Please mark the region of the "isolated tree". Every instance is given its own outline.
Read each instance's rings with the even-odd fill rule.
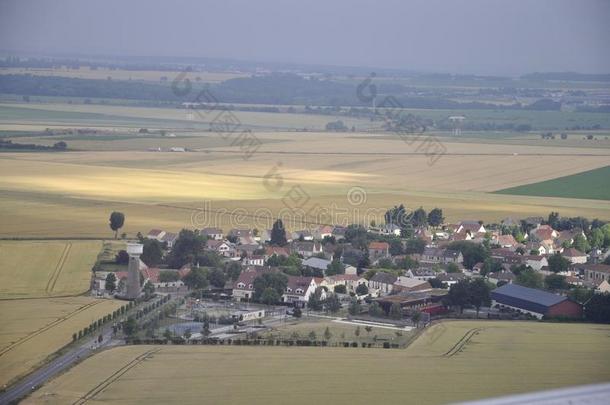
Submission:
[[[116,281],[117,281],[116,277],[114,273],[110,272],[106,277],[105,282],[105,286],[104,288],[111,293],[113,293],[116,289]]]
[[[271,287],[267,287],[263,292],[261,295],[260,300],[263,304],[270,305],[276,304],[276,303],[280,301],[280,296],[276,290]]]
[[[172,334],[169,328],[166,328],[163,335],[164,335],[165,339],[167,339],[167,340],[171,339],[172,335]]]
[[[429,225],[435,227],[437,227],[443,224],[444,220],[443,213],[442,209],[438,208],[435,208],[429,212],[427,220]]]
[[[319,286],[314,292],[314,293],[309,296],[307,305],[309,309],[316,311],[318,311],[322,310],[323,306],[323,302],[321,298],[322,292],[322,290]]]
[[[366,327],[365,325],[365,331],[367,332],[367,336],[371,334],[370,333],[373,329],[372,327],[367,325]]]
[[[548,258],[548,264],[549,270],[554,273],[558,273],[567,271],[569,267],[570,263],[568,259],[565,258],[558,252]]]
[[[329,312],[334,313],[340,310],[341,308],[341,304],[337,295],[335,294],[329,294],[325,300],[324,302],[324,306],[325,310]]]
[[[119,250],[119,251],[115,256],[115,263],[121,265],[123,265],[128,264],[129,260],[129,254],[125,251],[127,250]]]
[[[448,295],[448,299],[451,305],[456,306],[460,308],[460,313],[464,313],[463,312],[464,307],[469,304],[469,295],[468,280],[461,280],[455,284],[450,287]]]
[[[183,279],[184,284],[190,288],[195,290],[207,288],[209,284],[207,276],[207,270],[197,267],[192,269]]]
[[[370,316],[375,317],[380,317],[384,315],[384,312],[378,302],[374,301],[369,306],[369,310],[368,312]]]
[[[331,339],[332,335],[330,331],[328,325],[325,329],[324,333],[324,337],[327,341]]]
[[[368,294],[369,291],[367,286],[365,285],[367,284],[360,284],[357,286],[355,291],[357,295],[364,295]]]
[[[423,208],[424,207],[420,207],[413,212],[411,219],[411,223],[412,223],[414,227],[419,227],[428,225],[427,224],[427,217],[428,219],[426,212]]]
[[[317,337],[315,331],[312,330],[308,335],[309,340],[311,341],[315,341]]]
[[[589,301],[587,301],[585,305],[584,310],[585,319],[590,322],[603,323],[610,323],[610,294],[606,293],[604,294],[594,294]]]
[[[208,274],[208,280],[210,284],[214,287],[218,288],[222,288],[224,287],[226,282],[226,278],[224,272],[221,270],[217,268],[213,268]]]
[[[357,337],[359,337],[361,333],[360,325],[359,327],[358,325],[354,332],[354,335]]]
[[[361,308],[360,304],[356,298],[352,298],[352,299],[350,302],[348,309],[349,314],[354,316],[360,314]]]
[[[416,328],[419,326],[419,323],[422,317],[422,313],[421,312],[416,310],[416,311],[413,312],[410,317],[411,321],[415,324]]]
[[[539,289],[543,287],[543,278],[541,274],[531,269],[528,269],[523,271],[518,275],[516,279],[516,283],[525,287],[534,288]]]
[[[403,315],[403,311],[401,305],[395,302],[390,306],[389,314],[390,318],[397,320],[402,319]]]
[[[152,267],[157,266],[162,261],[163,255],[163,251],[162,244],[156,240],[152,239],[144,239],[143,246],[143,252],[140,258],[147,266]]]
[[[333,275],[342,274],[344,273],[344,268],[342,263],[338,259],[334,259],[330,264],[328,264],[326,271],[326,275],[329,276]]]
[[[109,225],[111,229],[115,232],[115,239],[117,239],[118,235],[118,230],[122,228],[124,224],[125,217],[123,213],[114,211],[116,212],[111,213],[109,221]]]
[[[334,289],[335,294],[347,294],[347,287],[343,284],[339,284],[335,286]]]
[[[582,252],[587,252],[590,250],[590,246],[586,238],[581,234],[577,234],[574,238],[574,241],[572,246],[576,249]]]
[[[277,246],[283,246],[287,244],[286,233],[283,223],[281,219],[277,219],[274,223],[271,232],[271,237],[270,244]]]
[[[456,263],[449,263],[446,268],[446,272],[449,273],[460,273],[461,271],[459,267]]]
[[[477,317],[478,317],[481,306],[485,305],[489,305],[491,301],[490,296],[490,289],[486,282],[483,279],[479,278],[468,283],[469,299],[469,303],[475,306],[476,310]]]
[[[560,290],[565,290],[569,288],[569,285],[566,280],[566,277],[558,274],[552,274],[545,277],[544,282],[546,288],[553,291]]]

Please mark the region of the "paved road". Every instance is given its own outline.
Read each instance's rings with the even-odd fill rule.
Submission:
[[[112,340],[112,326],[103,329],[103,342],[98,345],[97,341],[97,337],[86,340],[83,344],[73,348],[66,353],[40,368],[9,388],[0,395],[0,404],[10,404],[25,396],[43,384],[52,377],[68,369],[76,364],[80,359],[84,359],[93,352],[105,347],[121,343],[116,340]]]

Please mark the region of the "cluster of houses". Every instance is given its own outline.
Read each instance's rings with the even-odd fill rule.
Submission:
[[[390,224],[379,227],[369,227],[368,232],[374,235],[364,251],[345,242],[346,227],[320,226],[312,230],[303,230],[287,234],[288,245],[282,247],[269,245],[271,230],[231,229],[226,235],[222,229],[211,227],[200,230],[199,234],[206,237],[204,249],[213,252],[226,259],[241,262],[243,270],[238,279],[225,289],[231,289],[235,300],[251,301],[254,291],[254,280],[263,273],[281,270],[267,265],[269,258],[296,255],[302,258],[301,266],[316,276],[288,276],[288,284],[281,298],[284,303],[304,307],[312,294],[320,288],[324,293],[337,291],[354,296],[363,291],[385,308],[396,303],[407,309],[415,308],[431,313],[440,312],[442,308],[441,300],[448,293],[446,288],[468,277],[485,277],[489,282],[502,286],[503,290],[495,295],[497,305],[511,293],[521,297],[538,294],[521,290],[520,286],[512,285],[516,278],[512,268],[524,265],[544,275],[551,274],[548,261],[550,255],[560,254],[571,263],[562,274],[570,284],[592,288],[599,292],[610,292],[610,266],[601,263],[609,253],[595,250],[588,254],[571,246],[577,236],[587,238],[582,230],[559,231],[543,223],[542,218],[528,218],[532,229],[518,240],[510,234],[504,234],[496,227],[488,229],[479,221],[464,221],[437,229],[417,228],[413,236],[423,242],[424,249],[418,253],[392,255],[386,236],[400,236],[400,228]],[[461,252],[450,248],[454,241],[467,241],[491,246],[491,258],[500,265],[500,270],[482,275],[485,263],[477,263],[471,268],[464,268],[464,258]],[[191,270],[187,267],[173,270],[149,268],[142,263],[141,272],[144,279],[151,282],[159,291],[171,291],[185,288],[181,280]],[[154,228],[144,237],[164,243],[170,250],[177,239],[177,234]],[[402,271],[385,271],[380,264],[391,262],[396,264],[407,257],[418,264]],[[370,268],[377,270],[359,269],[342,261],[350,255],[367,257]],[[325,274],[335,256],[337,245],[341,250],[341,274]],[[176,281],[162,281],[159,277],[162,271],[173,271],[177,273]],[[444,288],[432,288],[431,279],[441,283]],[[541,302],[553,302],[551,298],[537,296]],[[571,304],[561,304],[558,308],[567,308]],[[504,220],[504,225],[510,225],[511,220]],[[405,248],[407,241],[401,240]]]

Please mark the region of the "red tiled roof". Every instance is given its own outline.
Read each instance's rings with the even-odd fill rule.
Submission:
[[[581,252],[578,250],[574,248],[568,248],[563,250],[562,255],[568,257],[579,257],[586,256],[586,254]]]
[[[388,250],[389,248],[389,244],[386,242],[370,242],[368,247],[369,249],[384,250]]]

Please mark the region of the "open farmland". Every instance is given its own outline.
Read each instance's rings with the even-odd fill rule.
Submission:
[[[91,270],[102,247],[101,241],[1,241],[0,246],[0,299],[17,298],[28,298],[71,295],[76,295],[88,291],[91,274]]]
[[[605,200],[610,200],[610,166],[584,172],[541,182],[514,187],[497,191],[497,193],[504,194],[529,195],[553,197],[582,198]]]
[[[112,312],[120,306],[121,302],[108,300],[97,300],[86,297],[65,297],[59,298],[0,300],[0,321],[2,328],[0,335],[0,386],[4,386],[10,381],[32,370],[38,366],[50,355],[72,341],[72,334],[86,327],[93,321]]]
[[[112,210],[124,212],[128,218],[123,230],[131,236],[157,226],[176,231],[184,227],[200,227],[218,225],[222,227],[255,226],[261,229],[270,228],[274,216],[287,209],[282,199],[295,187],[304,191],[309,198],[304,210],[314,205],[367,213],[374,211],[373,218],[380,219],[387,207],[402,203],[412,208],[423,206],[427,209],[442,207],[449,221],[467,218],[496,221],[508,216],[547,215],[551,209],[565,215],[610,219],[610,202],[599,200],[512,196],[489,193],[497,190],[533,183],[607,166],[610,156],[607,148],[570,148],[555,146],[472,143],[443,141],[447,153],[433,163],[418,147],[395,137],[366,134],[263,132],[257,134],[263,145],[246,160],[241,150],[213,134],[190,137],[194,151],[183,153],[132,151],[101,151],[95,150],[54,153],[0,153],[0,190],[0,218],[3,222],[0,236],[90,236],[103,238],[111,235],[106,220]],[[210,204],[212,210],[224,212],[215,223],[195,221]],[[354,202],[346,197],[352,187],[360,187],[366,194],[365,200]],[[118,142],[137,144],[140,140],[82,141],[112,144]],[[239,209],[247,214],[236,221],[231,211]],[[366,219],[353,215],[349,217],[367,224]],[[181,146],[180,139],[173,139],[174,145]],[[254,220],[263,216],[263,224]],[[337,224],[348,219],[335,219]]]
[[[105,351],[89,359],[37,390],[25,403],[72,403],[80,399],[94,400],[98,403],[188,403],[283,404],[288,397],[295,404],[325,403],[330,400],[339,404],[368,404],[379,400],[382,391],[385,404],[412,403],[444,403],[606,381],[610,378],[609,326],[574,324],[549,324],[529,322],[505,322],[470,321],[441,323],[429,329],[406,350],[283,347],[145,346],[124,347]],[[366,378],[361,374],[364,367],[367,372]]]

